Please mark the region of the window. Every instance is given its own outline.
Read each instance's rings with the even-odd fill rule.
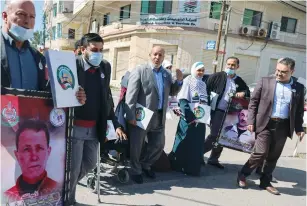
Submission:
[[[220,19],[222,4],[219,2],[211,2],[210,13],[209,18],[216,19]],[[228,19],[227,18],[227,14],[225,12],[224,16],[224,20]],[[228,5],[224,5],[226,6],[225,11],[227,11],[229,6]]]
[[[55,40],[56,38],[56,27],[54,25],[52,28],[52,40]]]
[[[252,10],[248,9],[245,9],[244,14],[243,21],[243,25],[249,25],[253,26],[260,27],[262,18],[262,12]]]
[[[53,17],[56,17],[57,15],[57,4],[54,4],[53,7]]]
[[[68,39],[75,39],[75,29],[73,29],[69,28],[68,31]]]
[[[141,14],[162,14],[166,13],[167,14],[171,14],[172,10],[172,1],[159,0],[153,1],[146,0],[142,0],[141,7]]]
[[[110,13],[106,14],[103,16],[103,26],[110,24]]]
[[[59,1],[59,13],[63,13],[64,9],[64,5],[62,1]]]
[[[131,18],[130,17],[130,15],[131,5],[126,5],[128,6],[121,7],[120,12],[120,20],[127,19]]]
[[[57,23],[57,34],[56,38],[61,38],[62,36],[62,24],[61,23]]]
[[[297,19],[286,17],[282,17],[281,22],[281,26],[280,31],[291,33],[295,33],[296,29],[297,21]]]

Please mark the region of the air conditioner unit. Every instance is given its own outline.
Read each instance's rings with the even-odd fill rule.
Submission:
[[[241,35],[245,35],[245,36],[253,34],[252,33],[251,27],[250,29],[248,26],[242,26],[240,29],[239,34]]]
[[[270,38],[273,39],[279,39],[280,30],[281,24],[280,22],[271,22],[270,27]]]
[[[254,35],[259,38],[266,38],[267,36],[267,29],[263,28],[259,28],[259,29],[255,31]]]

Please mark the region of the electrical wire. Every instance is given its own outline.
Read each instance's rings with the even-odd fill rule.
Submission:
[[[239,48],[237,49],[243,50],[247,50],[253,45],[255,40],[253,39],[252,43],[246,48],[237,47]]]

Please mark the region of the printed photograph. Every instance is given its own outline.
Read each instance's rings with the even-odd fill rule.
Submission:
[[[251,153],[255,142],[255,134],[247,130],[247,125],[248,111],[247,107],[248,107],[248,100],[238,100],[234,98],[231,105],[234,108],[230,108],[230,112],[227,114],[222,127],[220,138],[218,143],[223,146],[238,150],[249,153]]]
[[[1,116],[2,120],[1,129],[1,196],[2,204],[11,205],[34,205],[39,202],[37,205],[63,205],[63,199],[65,168],[66,145],[65,134],[66,136],[65,111],[61,109],[53,109],[48,102],[48,100],[33,98],[10,96],[1,95]]]

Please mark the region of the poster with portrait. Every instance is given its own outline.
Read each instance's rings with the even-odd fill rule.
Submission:
[[[228,113],[227,113],[223,124],[220,131],[220,135],[218,143],[224,147],[227,147],[231,149],[242,151],[247,153],[251,153],[255,143],[255,133],[251,133],[251,132],[247,130],[248,106],[249,101],[245,99],[232,98],[229,108]]]
[[[77,99],[75,95],[79,88],[77,73],[76,59],[75,54],[71,51],[65,51],[47,50],[44,54],[46,58],[51,86],[53,96],[54,104],[56,108],[63,108],[70,107],[81,106]]]
[[[61,109],[56,109],[53,107],[52,100],[39,98],[14,96],[8,95],[1,95],[1,205],[55,205],[59,206],[64,205],[66,165],[67,120],[66,110]]]

